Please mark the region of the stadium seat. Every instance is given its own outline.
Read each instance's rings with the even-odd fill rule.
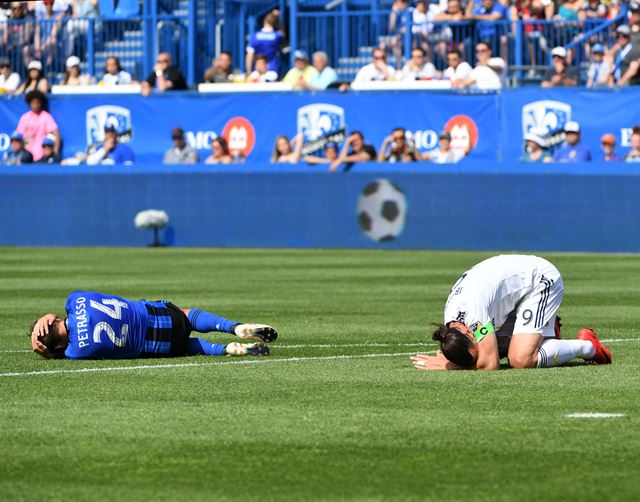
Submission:
[[[139,4],[138,0],[119,0],[115,9],[113,13],[114,17],[126,18],[131,17],[137,16],[139,13]]]
[[[100,10],[101,15],[105,17],[112,17],[115,9],[115,0],[99,0],[99,4]]]

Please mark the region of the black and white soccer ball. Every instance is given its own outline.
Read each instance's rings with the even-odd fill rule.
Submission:
[[[401,234],[404,228],[407,210],[407,205],[405,195],[399,187],[386,179],[379,179],[368,184],[363,190],[358,201],[357,217],[360,227],[369,238],[377,242],[388,242],[393,240]]]

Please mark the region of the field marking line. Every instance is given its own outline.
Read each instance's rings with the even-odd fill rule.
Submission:
[[[576,418],[597,419],[603,419],[618,418],[625,417],[627,414],[613,413],[606,413],[589,412],[585,413],[574,413],[565,415],[566,418]]]
[[[0,377],[16,377],[36,375],[48,375],[74,373],[108,372],[119,371],[131,371],[149,369],[174,368],[227,365],[260,364],[283,362],[303,362],[325,360],[346,360],[355,359],[409,356],[415,354],[415,352],[405,352],[401,353],[392,353],[349,355],[320,356],[310,357],[300,357],[265,359],[257,359],[234,361],[204,363],[187,363],[148,365],[111,367],[85,368],[76,369],[54,370],[4,373],[0,373]],[[427,353],[435,354],[435,350]]]

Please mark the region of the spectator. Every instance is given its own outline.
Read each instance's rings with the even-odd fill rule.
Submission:
[[[449,0],[446,4],[446,9],[440,9],[439,13],[433,17],[433,21],[441,23],[439,26],[440,30],[439,39],[434,51],[438,54],[440,60],[444,60],[448,50],[454,50],[457,46],[461,48],[463,44],[458,43],[463,37],[463,33],[468,29],[466,26],[454,25],[450,25],[445,22],[457,22],[465,20],[465,12],[462,8],[460,0]]]
[[[309,59],[307,53],[297,49],[294,53],[294,67],[289,70],[283,79],[283,82],[288,84],[297,89],[305,88],[300,84],[303,83],[308,84],[310,80],[318,74],[317,70],[309,64]]]
[[[317,71],[317,73],[309,79],[308,83],[303,80],[299,82],[300,87],[310,90],[324,90],[336,83],[338,80],[338,76],[334,69],[328,65],[328,55],[324,52],[318,51],[313,54],[313,66]]]
[[[603,3],[599,0],[589,0],[584,7],[584,15],[586,19],[594,19],[592,20],[601,19],[606,19],[608,16],[608,7]]]
[[[16,131],[11,135],[10,151],[4,153],[3,158],[3,165],[16,165],[29,164],[33,162],[33,157],[31,153],[25,149],[23,136],[20,132]]]
[[[536,75],[536,71],[533,66],[543,63],[538,60],[540,55],[545,54],[545,49],[549,44],[544,34],[550,31],[546,28],[549,24],[537,23],[534,21],[549,21],[553,19],[555,8],[554,2],[550,0],[522,0],[516,2],[512,9],[508,13],[508,17],[513,21],[524,21],[522,26],[524,42],[526,46],[526,53],[528,53],[528,63],[532,66],[528,72],[528,77],[533,79]]]
[[[465,157],[466,153],[459,149],[455,149],[451,148],[451,135],[448,131],[444,130],[439,133],[439,148],[430,152],[426,152],[422,154],[422,160],[425,160],[440,164],[457,163]]]
[[[212,153],[205,161],[206,164],[229,164],[233,162],[233,158],[230,152],[227,140],[223,137],[217,137],[212,141],[211,146]]]
[[[433,22],[445,9],[436,2],[429,4],[428,0],[418,0],[412,14],[412,24],[411,28],[412,34],[414,40],[413,47],[420,47],[426,50],[428,46],[428,41],[440,41],[444,38],[438,34],[434,33],[434,26]],[[440,26],[437,30],[440,31]]]
[[[579,81],[579,74],[578,69],[569,65],[567,61],[567,52],[565,48],[558,46],[553,49],[551,55],[552,53],[553,66],[545,72],[541,85],[544,88],[562,86],[577,86]]]
[[[399,73],[398,80],[408,81],[423,80],[430,80],[437,77],[437,73],[435,67],[431,62],[426,61],[426,51],[421,47],[417,47],[412,50],[411,59],[407,62]]]
[[[277,54],[283,39],[283,33],[275,30],[279,20],[275,13],[271,12],[264,17],[262,30],[251,34],[249,42],[246,51],[246,58],[245,62],[247,72],[253,67],[253,59],[255,54],[260,54],[266,57],[268,65],[268,70],[277,72],[278,68],[277,59]]]
[[[278,136],[275,141],[273,153],[271,159],[271,163],[295,163],[299,162],[303,141],[302,134],[298,134],[291,142],[285,135]]]
[[[51,164],[60,163],[60,156],[56,153],[54,149],[56,140],[54,135],[49,134],[43,138],[41,145],[42,145],[43,155],[38,162],[43,163]]]
[[[106,60],[104,69],[105,73],[99,84],[102,85],[126,85],[134,83],[132,80],[131,74],[126,71],[122,70],[121,64],[116,56],[109,56]]]
[[[54,7],[54,0],[44,0],[42,4],[38,2],[38,5],[41,9],[36,8],[36,18],[38,22],[35,27],[34,44],[36,58],[43,59],[47,65],[50,65],[57,50],[58,40],[58,36],[61,26],[60,20],[65,17],[67,11]]]
[[[16,92],[16,94],[28,93],[36,90],[46,94],[49,90],[49,85],[47,79],[44,77],[42,69],[42,62],[35,60],[29,63],[27,67],[27,76]]]
[[[640,162],[640,127],[634,127],[631,137],[631,150],[625,155],[624,162],[631,162],[635,163]]]
[[[206,71],[204,75],[204,81],[207,83],[227,83],[233,80],[234,76],[241,75],[240,70],[233,68],[232,56],[230,52],[222,51],[218,57],[212,60],[212,66],[208,69]]]
[[[597,43],[593,45],[591,50],[593,59],[589,67],[588,72],[587,86],[590,87],[609,85],[609,78],[612,72],[612,68],[605,59],[605,50],[602,44]]]
[[[500,74],[504,68],[504,61],[500,58],[492,58],[492,50],[490,46],[487,42],[481,41],[476,45],[477,65],[469,74],[469,76],[461,80],[454,80],[451,87],[458,88],[472,88],[488,90],[495,89],[499,89],[503,86]]]
[[[362,162],[375,161],[377,156],[375,148],[371,145],[365,143],[363,134],[359,131],[354,131],[346,138],[339,156],[331,163],[330,168],[331,171],[335,171],[341,163],[347,163],[345,170],[350,169],[355,162]]]
[[[580,137],[581,133],[579,123],[574,121],[570,121],[566,123],[564,130],[566,135],[566,143],[562,146],[553,154],[553,162],[568,163],[590,161],[592,160],[591,154],[588,147],[580,143]]]
[[[100,17],[99,0],[71,0],[71,15],[72,19],[66,24],[66,37],[67,45],[66,52],[68,56],[76,53],[76,44],[79,36],[86,36],[89,24],[88,18],[94,19]]]
[[[65,16],[70,9],[71,5],[71,0],[44,0],[41,2],[35,2],[34,12],[36,20],[40,20],[46,17],[48,10],[49,4],[51,4],[53,8],[53,11],[56,16],[60,15]]]
[[[153,72],[142,83],[142,96],[148,96],[154,89],[158,92],[163,92],[173,90],[183,90],[187,89],[186,82],[182,73],[178,67],[172,64],[172,56],[168,53],[160,53],[157,58]]]
[[[80,59],[76,56],[70,56],[66,61],[65,65],[66,69],[65,75],[61,83],[64,86],[83,86],[92,84],[91,76],[82,74],[80,65],[81,65]]]
[[[616,142],[614,134],[609,133],[602,135],[601,142],[601,147],[604,154],[602,158],[603,161],[619,162],[623,160],[622,158],[615,154],[615,148]]]
[[[576,22],[580,20],[585,18],[583,7],[583,2],[580,0],[563,0],[559,5],[557,13],[555,19],[572,22]]]
[[[59,155],[61,140],[58,125],[46,109],[46,98],[44,94],[37,89],[28,93],[25,99],[30,109],[21,116],[16,130],[22,134],[26,143],[26,148],[30,151],[33,156],[34,161],[39,161],[43,154],[42,147],[42,141],[47,134],[52,134],[55,138],[54,152]]]
[[[617,28],[618,43],[620,47],[616,60],[616,68],[615,73],[620,76],[616,85],[620,86],[629,85],[636,85],[640,84],[640,44],[634,45],[631,41],[631,32],[629,26],[623,25]]]
[[[405,35],[407,28],[407,24],[411,22],[412,9],[410,8],[408,0],[394,0],[391,9],[389,20],[389,32],[391,36],[391,47],[396,59],[396,67],[400,68],[402,57],[402,48]]]
[[[266,56],[260,55],[255,56],[255,70],[248,75],[247,82],[252,83],[264,83],[273,82],[277,81],[278,77],[277,72],[268,69],[268,62]]]
[[[480,39],[486,41],[493,40],[497,37],[499,26],[497,22],[506,19],[506,11],[504,6],[499,2],[495,0],[482,0],[481,5],[473,10],[471,19],[478,21],[477,32]]]
[[[134,154],[130,147],[122,143],[118,142],[118,137],[116,129],[113,125],[106,125],[104,131],[105,141],[95,152],[87,156],[86,161],[87,165],[108,164],[122,164],[129,165],[134,163]]]
[[[200,160],[198,152],[185,141],[184,129],[177,127],[172,130],[173,147],[167,150],[164,155],[163,162],[165,164],[197,164]]]
[[[373,52],[372,56],[373,62],[362,67],[357,73],[354,82],[385,81],[393,79],[395,74],[394,68],[387,64],[387,54],[384,49],[376,48]]]
[[[447,63],[449,65],[443,74],[443,78],[450,80],[451,82],[458,81],[463,81],[468,78],[473,68],[467,62],[462,60],[461,52],[458,50],[450,50],[447,55]]]
[[[20,84],[20,77],[17,72],[12,72],[9,59],[5,58],[0,58],[0,94],[13,93],[17,90]]]
[[[640,1],[631,1],[629,5],[631,41],[634,45],[640,45]]]
[[[27,22],[27,15],[26,2],[15,1],[10,3],[11,15],[11,20],[20,21],[16,23],[10,23],[5,27],[2,46],[5,54],[22,54],[25,66],[30,59],[33,47],[35,30],[33,23]]]
[[[552,158],[546,147],[546,142],[544,138],[544,130],[531,129],[524,137],[525,143],[525,151],[520,160],[520,162],[551,162]]]
[[[404,128],[398,127],[393,130],[391,135],[385,138],[379,150],[377,158],[378,162],[388,162],[392,163],[401,162],[412,162],[417,160],[417,157],[415,149],[412,143],[407,140],[407,134]]]
[[[338,158],[338,144],[334,142],[327,142],[324,148],[323,152],[323,156],[319,156],[309,155],[304,157],[304,161],[310,164],[330,164]]]

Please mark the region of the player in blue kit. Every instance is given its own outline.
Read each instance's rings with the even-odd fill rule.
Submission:
[[[181,309],[167,301],[129,300],[121,297],[93,292],[75,291],[69,295],[65,308],[68,317],[64,319],[54,313],[46,314],[34,322],[30,335],[34,352],[48,358],[91,359],[129,359],[149,357],[171,357],[201,355],[265,356],[269,354],[269,347],[265,344],[276,340],[278,334],[274,328],[263,324],[242,324],[199,309]],[[230,333],[243,339],[253,340],[254,344],[234,342],[225,345],[212,343],[202,339],[189,337],[192,331],[204,333],[213,331]]]

